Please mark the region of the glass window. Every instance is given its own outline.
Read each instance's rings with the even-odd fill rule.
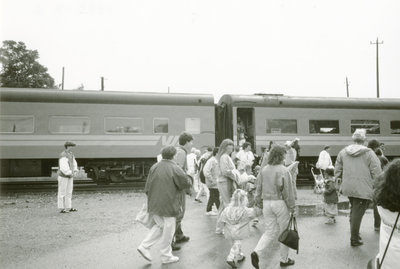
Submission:
[[[34,131],[34,116],[15,115],[15,116],[8,115],[6,116],[0,116],[0,132],[3,133],[33,133]]]
[[[90,121],[89,117],[71,116],[52,116],[50,117],[49,126],[49,131],[52,133],[68,133],[85,134],[89,133],[90,129]]]
[[[391,134],[400,134],[400,121],[392,121],[390,122]]]
[[[200,118],[186,118],[185,121],[185,131],[190,133],[193,134],[200,134]]]
[[[368,135],[369,134],[380,134],[380,129],[379,120],[351,120],[351,133],[354,133],[356,129],[365,129]]]
[[[143,133],[143,118],[118,117],[106,117],[105,120],[105,133],[126,134],[136,134]]]
[[[312,134],[338,134],[339,132],[339,121],[337,120],[310,120],[309,123],[309,132]]]
[[[283,119],[272,119],[270,120],[266,120],[266,133],[271,133],[275,134],[284,133],[297,133],[297,120]]]
[[[166,118],[154,118],[153,123],[154,133],[168,133],[168,121],[170,121]]]

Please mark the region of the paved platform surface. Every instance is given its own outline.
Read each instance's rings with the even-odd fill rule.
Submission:
[[[17,261],[2,268],[180,268],[230,268],[226,263],[226,257],[230,248],[230,242],[223,237],[214,233],[216,217],[205,216],[205,203],[199,204],[188,198],[186,215],[183,224],[183,230],[191,238],[189,242],[181,245],[182,249],[174,253],[182,259],[177,263],[166,265],[161,265],[157,244],[151,251],[153,258],[153,262],[149,263],[141,257],[136,248],[144,237],[148,230],[140,224],[133,223],[130,228],[114,233],[108,233],[93,239],[26,259],[22,257]],[[349,221],[347,216],[342,214],[337,217],[337,223],[333,225],[324,225],[325,217],[318,215],[299,215],[298,220],[298,225],[300,236],[300,250],[298,256],[292,251],[290,257],[296,260],[296,264],[288,268],[322,268],[326,269],[349,268],[366,268],[367,261],[377,253],[379,234],[373,230],[373,216],[372,211],[368,210],[363,220],[361,232],[365,244],[360,247],[351,247],[349,243]],[[252,268],[250,260],[250,254],[264,230],[262,220],[256,228],[252,228],[252,236],[243,241],[243,251],[247,258],[238,268]],[[312,190],[299,190],[299,203],[303,206],[313,206],[318,207],[321,203],[321,196],[312,194]],[[279,268],[277,244],[273,249],[269,250],[270,257],[262,259],[261,268]],[[146,196],[141,193],[138,198],[127,202],[142,203]],[[78,214],[85,214],[79,210]],[[92,227],[85,227],[89,230]]]

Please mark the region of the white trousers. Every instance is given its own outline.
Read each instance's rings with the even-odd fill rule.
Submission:
[[[176,219],[175,217],[162,217],[157,215],[153,215],[154,220],[156,224],[152,227],[141,244],[142,247],[148,249],[152,246],[159,241],[160,243],[160,251],[163,259],[167,259],[173,256],[172,252],[171,243],[174,236],[175,231]]]
[[[196,196],[196,199],[199,199],[203,192],[205,193],[207,199],[206,200],[208,201],[210,193],[209,194],[209,190],[206,184],[205,184],[200,181],[200,188]]]
[[[61,209],[71,209],[72,203],[73,180],[73,178],[67,178],[58,176],[58,208]]]
[[[263,200],[263,211],[265,223],[265,231],[254,250],[261,256],[268,253],[272,254],[274,242],[277,242],[279,235],[287,228],[290,218],[289,210],[283,200]],[[289,247],[286,246],[280,243],[280,260],[287,263],[289,251]]]

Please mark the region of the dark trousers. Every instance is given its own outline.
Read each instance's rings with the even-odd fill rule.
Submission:
[[[377,206],[378,205],[374,204],[374,228],[380,228],[381,223],[381,219],[378,211]]]
[[[369,205],[370,201],[370,200],[363,199],[352,197],[348,197],[350,202],[351,207],[350,214],[350,225],[351,237],[350,239],[352,242],[360,240],[359,234],[361,222],[364,214]]]
[[[220,203],[219,196],[219,192],[217,188],[209,188],[209,197],[206,209],[206,212],[210,212],[212,209],[213,204],[215,204],[217,208],[218,209],[219,209]]]
[[[179,196],[181,207],[182,205],[182,209],[180,213],[176,218],[176,223],[175,234],[174,236],[175,240],[182,238],[184,236],[181,225],[185,213],[186,203],[186,195],[183,191],[180,197]]]

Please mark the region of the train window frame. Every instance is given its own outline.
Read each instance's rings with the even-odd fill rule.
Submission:
[[[365,129],[368,135],[369,134],[379,134],[381,133],[380,128],[380,122],[379,120],[365,119],[351,119],[350,122],[350,129],[351,133],[354,133],[356,129]],[[353,121],[365,121],[365,122],[369,121],[373,122],[377,122],[378,127],[377,130],[379,131],[375,132],[370,132],[368,129],[372,127],[366,128],[364,127],[368,124],[366,123],[353,123]],[[357,125],[357,124],[361,125],[357,127],[353,127],[353,125]],[[370,126],[372,126],[372,123],[370,123]]]
[[[400,120],[391,120],[390,123],[390,134],[393,135],[400,135]],[[394,129],[393,127],[393,123],[396,122],[398,124],[399,128]],[[394,130],[399,130],[396,132],[394,132]]]
[[[58,115],[50,115],[49,118],[48,125],[48,129],[49,133],[54,134],[75,134],[86,135],[90,133],[91,125],[91,120],[89,116],[80,116],[72,115],[74,116]],[[53,119],[54,118],[69,118],[67,119],[76,118],[83,118],[87,120],[89,126],[87,131],[85,132],[72,132],[58,131],[53,131],[51,127],[51,119]]]
[[[2,121],[1,119],[4,118],[12,118],[10,117],[19,118],[28,118],[32,119],[31,131],[13,131],[7,132],[6,130],[4,133],[0,127],[0,133],[5,134],[27,134],[34,133],[35,131],[35,116],[33,115],[0,115],[0,121],[0,122]],[[14,126],[12,127],[15,127],[15,123]]]
[[[115,116],[105,116],[104,119],[104,132],[105,134],[124,135],[130,135],[143,134],[144,132],[144,118],[138,117],[133,117]],[[139,126],[141,131],[137,132],[119,132],[107,131],[107,119],[115,119],[134,120],[140,120],[141,126]],[[123,127],[126,128],[126,126]]]
[[[185,131],[192,134],[200,134],[201,132],[201,118],[189,117],[191,118],[185,118]],[[194,120],[199,121],[194,123],[196,124],[195,128],[189,128],[188,130],[188,120]]]
[[[309,126],[308,130],[310,135],[340,135],[340,120],[328,119],[309,119],[308,122]],[[337,132],[332,133],[330,132],[311,132],[311,123],[313,121],[325,122],[323,121],[331,122],[337,122]],[[320,129],[321,131],[321,128]]]
[[[274,119],[270,118],[272,119],[265,119],[265,129],[264,129],[266,134],[271,134],[275,135],[280,134],[298,134],[298,120],[296,119]],[[269,128],[270,129],[270,132],[268,132],[268,126],[268,121],[294,121],[296,124],[296,132],[272,132],[271,129],[273,129],[274,128]]]
[[[153,133],[156,134],[168,134],[169,132],[169,118],[160,117],[157,117],[153,118]],[[155,127],[155,120],[166,120],[167,122],[167,130],[168,128],[167,132],[156,132]]]

